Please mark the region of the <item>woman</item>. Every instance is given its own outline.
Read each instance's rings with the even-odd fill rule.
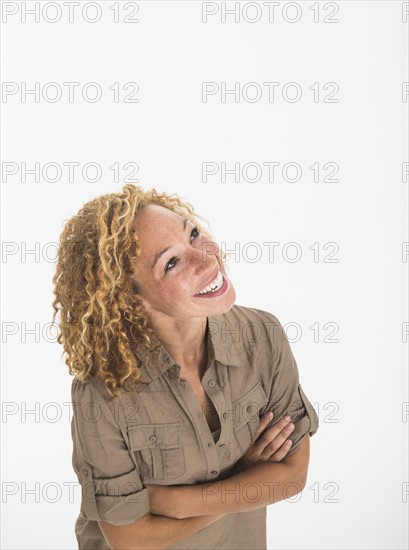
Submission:
[[[240,548],[266,549],[266,506],[299,493],[306,484],[309,456],[309,436],[317,431],[318,419],[299,383],[297,365],[278,319],[266,311],[235,305],[236,293],[224,266],[225,258],[209,233],[200,226],[192,205],[173,195],[169,196],[128,184],[121,192],[102,196],[89,202],[67,222],[61,236],[54,284],[53,321],[59,311],[61,318],[58,342],[63,345],[70,374],[75,375],[72,385],[73,418],[71,423],[73,443],[73,466],[82,488],[81,510],[75,528],[79,549]]]

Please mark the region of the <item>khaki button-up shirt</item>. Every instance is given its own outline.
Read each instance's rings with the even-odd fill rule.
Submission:
[[[226,314],[208,317],[208,364],[201,381],[219,416],[221,428],[212,433],[203,410],[190,384],[180,380],[180,369],[162,345],[156,355],[143,348],[138,355],[143,362],[141,380],[149,383],[130,392],[122,391],[117,398],[111,399],[99,376],[84,384],[74,378],[72,385],[73,418],[71,423],[73,443],[73,468],[82,487],[81,510],[74,527],[80,550],[110,549],[98,525],[97,520],[119,525],[132,524],[150,511],[148,491],[144,484],[185,485],[218,481],[230,476],[236,462],[245,454],[260,423],[261,416],[268,410],[274,411],[273,424],[289,413],[295,428],[289,437],[293,443],[287,457],[294,453],[305,434],[313,435],[318,429],[318,416],[301,388],[297,364],[282,326],[274,315],[258,309],[234,305]],[[241,548],[266,549],[266,506],[252,511],[229,514],[174,545],[169,549],[236,549]]]

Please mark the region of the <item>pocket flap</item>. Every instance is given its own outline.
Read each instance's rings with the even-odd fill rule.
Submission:
[[[233,419],[234,426],[236,429],[247,423],[252,422],[259,419],[259,410],[268,403],[268,398],[260,380],[256,385],[240,398],[232,403],[234,412]]]
[[[180,430],[179,423],[171,423],[167,424],[158,424],[138,425],[127,428],[130,442],[131,450],[139,450],[160,447],[160,448],[169,449],[181,447],[180,438]]]

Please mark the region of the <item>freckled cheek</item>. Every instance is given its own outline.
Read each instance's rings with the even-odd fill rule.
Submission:
[[[173,282],[169,289],[169,291],[172,295],[180,297],[189,296],[193,294],[195,290],[192,290],[192,286],[191,281],[186,279],[186,277],[178,277],[178,279]]]

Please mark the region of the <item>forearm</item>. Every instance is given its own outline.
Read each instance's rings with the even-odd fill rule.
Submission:
[[[164,516],[160,516],[150,515],[151,528],[156,540],[159,542],[159,546],[154,546],[155,550],[167,548],[190,536],[205,527],[214,523],[226,515],[225,513],[217,513],[215,514],[198,516],[196,517],[188,517],[180,519],[169,518]]]
[[[179,518],[201,516],[206,514],[229,513],[243,512],[257,509],[291,497],[300,492],[304,486],[304,480],[297,474],[295,469],[284,463],[263,463],[220,481],[186,486],[174,486],[176,503]]]
[[[117,526],[102,522],[99,523],[105,538],[111,550],[161,550],[173,545],[222,518],[225,514],[216,514],[197,517],[178,519],[157,515],[147,514],[139,519],[133,524]]]

